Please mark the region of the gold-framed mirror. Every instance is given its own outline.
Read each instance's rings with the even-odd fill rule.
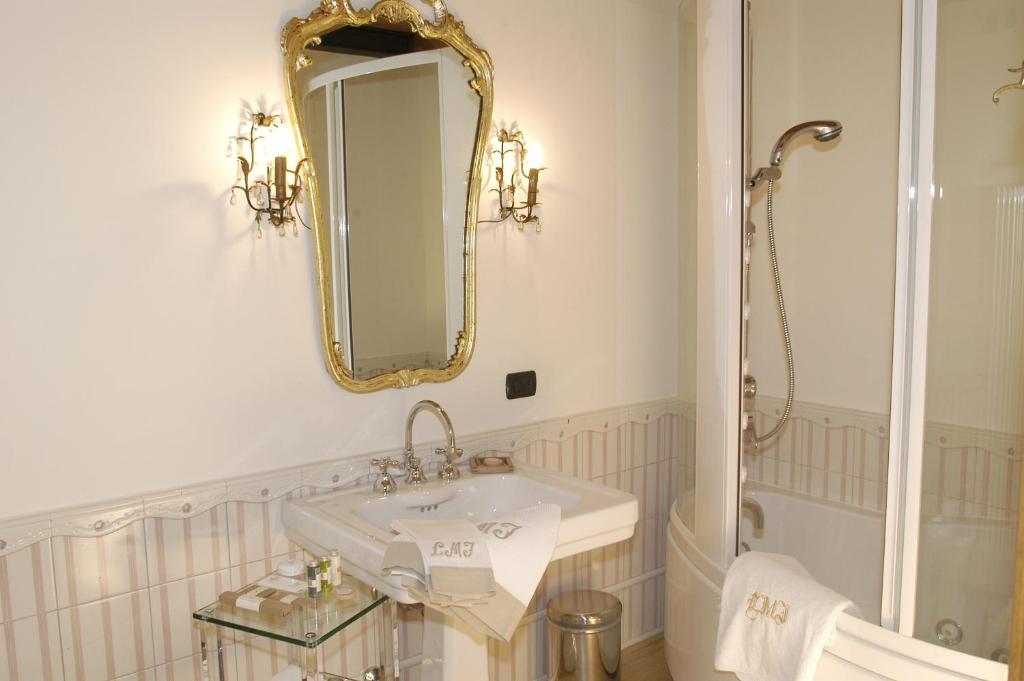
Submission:
[[[312,222],[322,344],[328,371],[338,384],[354,393],[451,380],[466,368],[475,345],[475,237],[485,149],[493,110],[493,66],[489,55],[475,44],[441,0],[425,2],[429,17],[404,0],[381,0],[366,9],[356,9],[349,0],[323,0],[305,19],[292,18],[281,33],[289,116],[301,157],[309,159],[309,211]]]

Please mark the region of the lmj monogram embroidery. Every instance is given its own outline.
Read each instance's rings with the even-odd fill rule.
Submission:
[[[448,558],[454,557],[469,558],[472,556],[475,546],[475,541],[457,541],[452,543],[436,542],[432,548],[432,556],[442,556]]]
[[[485,534],[490,534],[496,538],[504,540],[523,527],[510,522],[488,522],[477,525],[479,531]]]
[[[767,595],[754,591],[749,598],[747,602],[746,615],[749,619],[754,620],[763,615],[769,619],[774,621],[778,624],[785,624],[789,611],[789,606],[784,600],[773,600]]]

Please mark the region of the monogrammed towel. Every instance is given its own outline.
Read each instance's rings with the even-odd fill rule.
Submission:
[[[720,670],[733,672],[742,681],[812,681],[824,647],[833,640],[839,614],[848,609],[857,612],[850,600],[816,582],[799,562],[787,555],[756,552],[748,552],[738,557],[729,568],[723,589],[714,667]]]
[[[406,519],[393,521],[392,529],[398,533],[387,550],[383,566],[385,574],[398,575],[420,581],[427,592],[450,604],[465,600],[476,600],[494,593],[494,577],[487,541],[475,525],[465,520],[431,520]]]
[[[399,533],[386,551],[383,569],[384,574],[401,575],[410,594],[427,605],[440,608],[492,637],[508,641],[516,629],[550,561],[556,546],[561,517],[561,508],[552,504],[538,504],[474,526],[465,521],[396,520],[391,527]],[[485,592],[486,578],[467,570],[480,570],[482,566],[477,563],[481,555],[487,555],[493,576],[492,588]],[[464,523],[474,529],[471,534],[463,524],[457,534],[449,531],[455,523]]]

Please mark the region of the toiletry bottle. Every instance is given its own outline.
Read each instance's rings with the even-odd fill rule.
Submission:
[[[331,581],[334,586],[341,586],[342,582],[342,573],[339,550],[333,548],[330,553],[331,571]]]
[[[318,598],[322,595],[321,587],[320,564],[317,560],[310,560],[307,564],[306,568],[307,586],[307,594],[309,598],[314,599]]]
[[[321,588],[325,594],[330,593],[333,589],[333,583],[331,579],[330,559],[326,555],[320,557],[320,570]]]

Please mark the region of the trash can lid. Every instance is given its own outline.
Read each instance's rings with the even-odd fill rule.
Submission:
[[[548,604],[547,611],[548,618],[551,623],[564,628],[594,627],[601,628],[615,624],[620,620],[622,609],[621,602],[611,594],[594,590],[581,590],[563,593],[551,599]]]

